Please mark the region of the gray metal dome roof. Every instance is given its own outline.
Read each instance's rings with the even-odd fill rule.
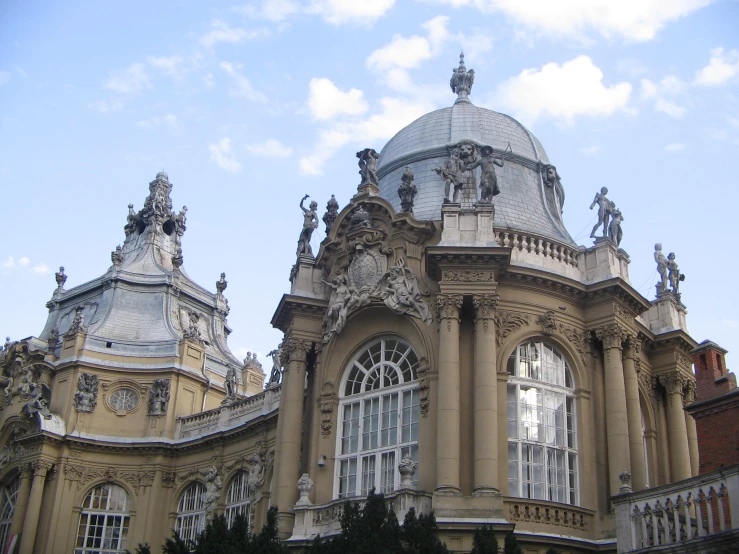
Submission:
[[[567,243],[574,244],[562,221],[561,215],[548,197],[540,172],[542,167],[550,164],[544,148],[532,133],[512,117],[474,105],[465,97],[460,96],[453,106],[434,111],[419,118],[398,132],[382,149],[378,163],[378,171],[380,195],[391,203],[397,211],[401,207],[397,191],[402,173],[407,165],[413,171],[418,192],[413,210],[415,217],[424,220],[441,220],[440,212],[444,194],[444,182],[433,169],[442,166],[449,157],[452,147],[463,140],[471,141],[479,146],[490,145],[500,154],[510,143],[512,155],[503,168],[496,168],[501,193],[495,197],[495,228],[508,228],[535,233]]]

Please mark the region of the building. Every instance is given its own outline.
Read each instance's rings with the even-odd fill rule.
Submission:
[[[370,148],[357,153],[363,179],[347,207],[330,201],[323,216],[328,235],[314,254],[309,239],[319,220],[316,203],[307,207],[289,290],[278,305],[271,324],[285,333],[267,384],[256,356],[240,362],[229,352],[225,275],[221,275],[214,294],[191,281],[184,270],[182,242],[187,217],[172,210],[168,175],[159,173],[140,212],[129,207],[124,246],[111,254],[112,265],[100,279],[66,290],[64,270],[59,271],[46,325],[38,337],[7,342],[0,357],[5,392],[0,424],[1,541],[17,536],[21,553],[114,552],[144,541],[160,545],[173,528],[191,538],[213,513],[247,513],[253,526],[262,526],[268,505],[277,505],[281,537],[298,550],[316,535],[336,532],[342,503],[375,489],[388,495],[401,519],[408,507],[435,511],[443,540],[455,552],[469,551],[474,527],[487,522],[502,534],[513,528],[527,553],[542,553],[552,545],[565,552],[616,552],[616,525],[612,496],[689,479],[700,471],[695,420],[682,409],[696,392],[690,352],[699,345],[688,335],[676,264],[655,251],[662,278],[653,301],[642,296],[630,285],[627,253],[619,248],[621,215],[603,189],[595,198],[600,214],[594,246],[577,246],[563,224],[564,188],[540,141],[512,117],[475,106],[469,98],[474,78],[462,59],[450,82],[457,97],[453,105],[427,114],[400,131],[378,154]]]

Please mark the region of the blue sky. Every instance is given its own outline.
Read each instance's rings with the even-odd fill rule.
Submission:
[[[700,0],[441,0],[435,1],[269,0],[244,4],[229,2],[39,2],[6,0],[0,4],[0,190],[4,204],[0,220],[0,334],[16,339],[40,333],[55,284],[53,273],[61,264],[67,268],[67,289],[103,274],[110,265],[110,252],[123,241],[128,202],[140,208],[157,171],[169,172],[175,207],[189,206],[187,228],[183,241],[185,268],[198,283],[212,289],[221,271],[227,272],[232,351],[242,357],[248,349],[265,355],[281,337],[268,323],[287,283],[302,220],[298,202],[306,192],[323,208],[332,193],[343,207],[358,186],[355,152],[364,147],[380,148],[397,131],[423,113],[453,104],[448,81],[462,47],[477,76],[471,97],[473,103],[516,116],[539,136],[566,189],[565,223],[579,244],[586,244],[595,217],[588,207],[596,190],[605,185],[625,216],[623,248],[631,255],[631,283],[650,299],[657,279],[652,254],[655,241],[674,253],[687,278],[682,288],[691,333],[698,342],[708,337],[730,350],[729,363],[739,355],[739,265],[734,249],[737,238],[737,161],[739,147],[739,2]],[[314,252],[323,236],[322,229],[314,234]]]

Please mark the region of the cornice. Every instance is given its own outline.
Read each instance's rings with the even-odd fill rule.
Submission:
[[[491,270],[501,274],[505,272],[510,260],[511,249],[500,247],[445,246],[428,246],[426,250],[426,272],[433,279],[438,281],[442,280],[442,268],[462,267],[466,270]]]
[[[284,332],[287,332],[290,322],[295,315],[302,315],[307,317],[322,320],[325,314],[328,306],[328,301],[326,300],[293,295],[289,294],[284,294],[272,318],[271,322],[272,326]]]

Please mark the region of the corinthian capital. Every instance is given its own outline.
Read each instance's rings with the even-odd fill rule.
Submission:
[[[296,361],[305,362],[309,351],[310,351],[313,345],[312,341],[306,340],[307,339],[289,338],[283,348],[287,353],[288,362]]]
[[[30,467],[33,472],[34,477],[45,477],[48,471],[53,467],[53,463],[46,460],[35,460],[30,463]]]
[[[475,311],[475,320],[480,319],[484,321],[485,328],[487,331],[488,324],[488,320],[492,319],[495,316],[499,300],[499,295],[479,294],[481,295],[473,295],[473,304]]]
[[[596,337],[601,340],[605,349],[616,348],[621,348],[626,334],[623,328],[617,324],[610,324],[595,331]]]
[[[444,294],[438,294],[436,297],[436,301],[439,319],[454,319],[459,320],[460,314],[460,310],[462,306],[462,295]]]
[[[688,381],[687,377],[676,371],[674,372],[659,375],[659,380],[665,388],[669,396],[670,395],[678,394],[682,396],[685,387]]]

